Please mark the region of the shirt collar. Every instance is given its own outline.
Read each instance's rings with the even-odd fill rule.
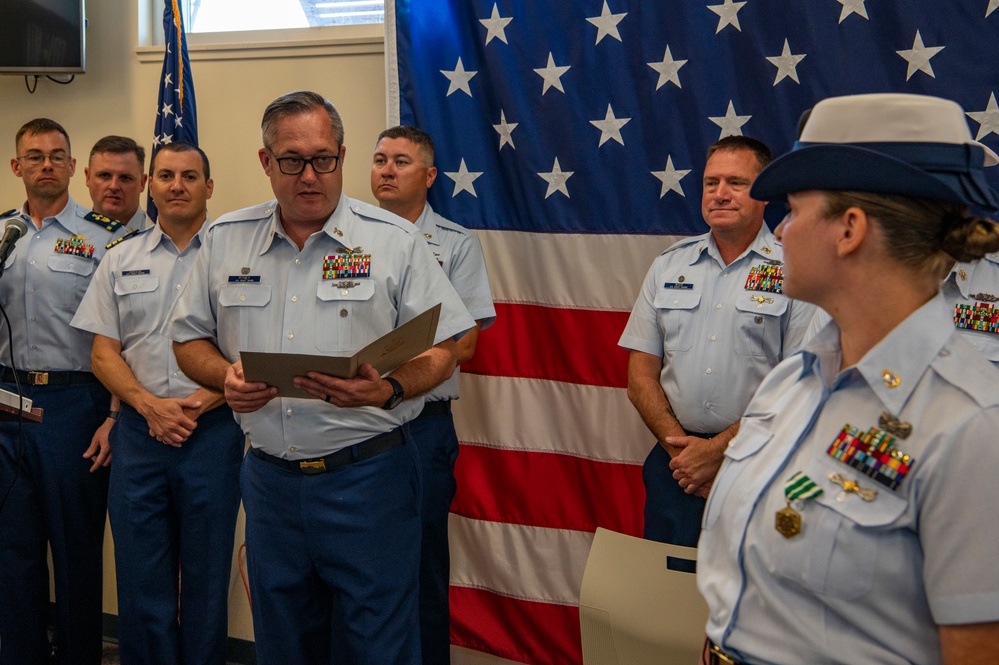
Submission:
[[[415,224],[418,230],[429,243],[433,245],[439,245],[440,242],[438,238],[439,228],[435,220],[435,216],[431,206],[427,202],[423,211],[416,221]]]
[[[733,265],[749,255],[754,254],[765,260],[775,259],[777,255],[775,248],[779,246],[775,238],[767,225],[763,223],[754,239],[747,247],[730,265]],[[691,265],[706,254],[716,260],[720,266],[726,267],[722,258],[713,234],[709,232],[698,245],[696,254],[691,261]]]

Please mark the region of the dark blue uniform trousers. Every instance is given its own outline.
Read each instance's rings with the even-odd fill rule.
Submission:
[[[421,509],[422,539],[420,566],[419,595],[420,629],[424,665],[446,664],[450,662],[450,639],[449,584],[450,564],[448,534],[448,517],[451,505],[456,493],[455,464],[458,454],[458,441],[449,402],[428,402],[423,412],[409,424],[420,455],[423,478],[423,497]]]
[[[274,465],[251,454],[243,458],[241,487],[246,517],[246,540],[256,652],[259,665],[317,664],[338,663],[346,665],[417,665],[421,663],[417,597],[420,550],[420,502],[421,484],[418,454],[407,427],[403,427],[406,444],[321,474],[306,475]]]
[[[239,473],[245,437],[225,404],[202,415],[190,438],[179,448],[165,445],[149,435],[148,423],[136,410],[125,406],[111,436],[113,454],[108,507],[114,541],[119,611],[118,633],[122,665],[225,665],[228,630],[228,596],[235,528],[239,504]]]
[[[673,472],[669,467],[670,455],[657,441],[643,465],[643,477],[646,493],[644,512],[644,538],[654,541],[696,548],[699,537],[702,518],[706,500],[691,494],[686,494],[673,477]]]
[[[24,423],[20,433],[17,421],[0,424],[0,498],[17,478],[0,515],[0,665],[32,665],[47,663],[51,649],[47,637],[49,590],[46,542],[52,547],[56,609],[55,635],[60,665],[100,665],[102,648],[102,559],[109,471],[106,467],[90,474],[91,461],[82,457],[98,427],[105,421],[110,407],[110,395],[95,378],[93,382],[70,385],[22,386],[23,394],[44,410],[43,423]],[[16,393],[15,384],[2,382],[0,388]]]

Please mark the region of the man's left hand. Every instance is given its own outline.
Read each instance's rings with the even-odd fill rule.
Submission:
[[[706,499],[712,483],[723,461],[726,446],[715,439],[705,439],[693,436],[666,437],[665,444],[680,449],[679,454],[673,456],[669,465],[673,472],[673,477],[685,492]]]
[[[109,466],[111,462],[111,449],[109,441],[109,433],[116,421],[108,417],[96,431],[92,438],[91,443],[87,450],[83,453],[83,457],[94,461],[89,471],[92,473],[96,471],[100,468]]]
[[[343,379],[316,372],[309,372],[307,377],[295,377],[294,382],[297,387],[314,396],[338,407],[382,406],[391,396],[391,389],[372,365],[366,363],[361,365],[357,375],[350,379]]]

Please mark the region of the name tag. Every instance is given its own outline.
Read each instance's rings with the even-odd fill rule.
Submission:
[[[231,275],[227,278],[229,283],[259,283],[261,280],[261,276],[247,275]]]
[[[130,270],[122,271],[122,277],[141,275],[146,275],[150,274],[150,269],[143,269],[141,270]]]
[[[665,282],[663,288],[667,289],[680,290],[689,290],[693,289],[693,284],[691,283],[669,282]]]

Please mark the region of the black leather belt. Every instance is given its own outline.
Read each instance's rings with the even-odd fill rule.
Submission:
[[[14,370],[5,366],[0,368],[0,380],[11,383],[15,383],[15,375],[18,382],[33,386],[56,385],[65,385],[89,383],[95,383],[99,381],[91,372],[75,371],[36,371]]]
[[[271,455],[255,447],[251,447],[251,453],[260,459],[287,470],[307,475],[313,475],[325,473],[337,468],[373,457],[405,443],[405,439],[401,427],[391,431],[353,445],[323,457],[298,460],[288,460]]]
[[[436,415],[451,414],[451,400],[439,400],[437,401],[427,401],[420,415]]]
[[[707,665],[747,665],[743,662],[726,653],[709,639],[706,642],[705,647],[707,658]]]

